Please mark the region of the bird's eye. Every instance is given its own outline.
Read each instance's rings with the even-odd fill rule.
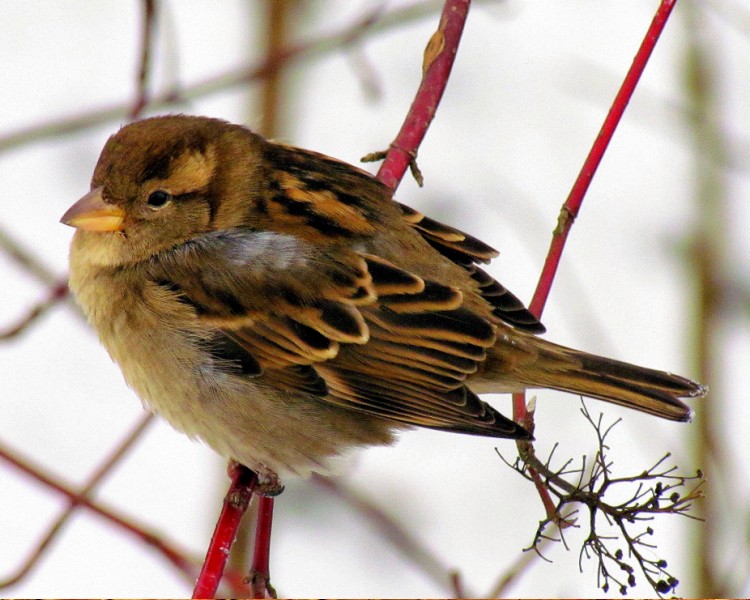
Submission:
[[[170,199],[170,194],[162,190],[157,190],[150,193],[147,202],[148,206],[154,209],[162,208],[167,205]]]

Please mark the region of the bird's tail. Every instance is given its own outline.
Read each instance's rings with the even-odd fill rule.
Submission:
[[[523,388],[550,388],[603,400],[675,421],[690,421],[693,411],[679,399],[698,397],[707,394],[707,388],[687,378],[662,371],[646,368],[564,347],[536,337],[533,344],[524,350],[525,344],[510,344],[499,341],[490,353],[483,383],[490,383],[487,375],[492,374],[495,390],[489,389],[487,385],[481,385],[479,390],[469,384],[476,391],[506,391],[514,386],[503,386],[503,381],[521,383]]]

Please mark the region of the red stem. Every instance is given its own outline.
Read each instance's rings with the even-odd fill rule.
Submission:
[[[586,193],[611,139],[631,98],[641,76],[677,0],[662,0],[642,43],[604,121],[600,131],[561,210],[558,221],[536,290],[529,307],[532,313],[540,318],[549,295],[569,232],[581,206]],[[514,393],[513,398],[513,415],[516,422],[527,423],[533,427],[533,416],[527,414],[524,393]],[[536,485],[547,511],[553,504],[546,490]],[[532,477],[536,474],[531,470]]]
[[[229,552],[233,543],[242,518],[250,503],[253,491],[257,483],[257,475],[242,465],[234,463],[230,465],[232,481],[224,500],[224,505],[208,548],[205,559],[193,592],[193,598],[211,598],[215,597],[217,590],[229,556]]]
[[[630,100],[655,46],[677,0],[662,0],[643,41],[604,121],[601,129],[562,208],[557,229],[554,233],[546,261],[529,309],[538,317],[541,315],[552,285],[569,231],[579,211],[585,195],[610,141]]]
[[[254,546],[254,550],[251,571],[251,586],[254,598],[262,598],[271,597],[269,585],[270,577],[270,544],[273,515],[274,501],[272,497],[261,496],[259,500]]]
[[[439,27],[431,39],[425,52],[425,63],[423,67],[423,78],[401,129],[391,145],[386,157],[377,174],[377,178],[391,188],[395,190],[410,165],[415,161],[417,149],[421,143],[433,119],[449,78],[470,5],[470,0],[446,0],[441,16]]]
[[[107,474],[113,471],[119,462],[139,439],[146,428],[153,420],[153,415],[145,413],[132,430],[114,449],[104,461],[89,477],[77,494],[81,497],[91,497],[95,489]],[[0,578],[0,589],[13,585],[27,575],[40,561],[45,551],[49,549],[56,536],[62,531],[65,524],[78,508],[80,503],[72,499],[68,499],[68,505],[49,528],[38,544],[29,554],[17,570],[8,577]]]

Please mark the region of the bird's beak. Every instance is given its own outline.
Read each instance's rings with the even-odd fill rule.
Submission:
[[[67,210],[61,219],[61,223],[83,230],[100,232],[122,231],[125,213],[119,206],[105,202],[102,193],[103,188],[99,187],[91,190]]]

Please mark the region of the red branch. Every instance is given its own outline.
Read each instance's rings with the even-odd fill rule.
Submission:
[[[586,193],[611,139],[632,96],[640,78],[677,0],[662,0],[642,43],[605,119],[600,131],[561,210],[548,253],[530,307],[531,312],[540,317],[542,313],[555,277],[569,232],[579,211]],[[533,416],[527,413],[524,393],[515,393],[513,397],[513,416],[517,422],[526,423],[533,428]],[[537,480],[537,473],[530,468],[530,473],[537,484],[536,486],[550,518],[557,521],[556,514],[548,512],[553,503],[542,483]]]
[[[242,518],[249,506],[253,491],[257,483],[257,475],[245,467],[233,462],[230,466],[232,482],[225,497],[222,511],[219,517],[215,531],[208,548],[204,562],[193,592],[193,598],[211,598],[215,597],[233,543]]]
[[[147,427],[153,420],[153,415],[145,412],[144,415],[127,435],[113,450],[90,476],[78,492],[78,496],[84,496],[91,497],[94,491],[99,484],[116,466],[139,439]],[[50,548],[51,544],[80,504],[77,500],[69,499],[68,505],[49,528],[38,544],[28,555],[16,571],[9,576],[0,579],[0,589],[11,586],[19,581],[24,577],[38,564],[46,550]]]
[[[256,532],[255,533],[254,549],[252,566],[250,571],[249,580],[253,594],[253,598],[260,598],[275,597],[274,591],[270,584],[270,544],[273,515],[274,499],[270,497],[262,496],[259,500]]]
[[[425,50],[422,81],[399,133],[392,143],[384,161],[377,174],[378,179],[395,191],[407,168],[415,164],[417,151],[434,117],[448,80],[459,44],[470,5],[470,0],[446,0],[441,16],[439,27],[430,40]]]
[[[529,309],[538,317],[541,315],[552,285],[569,231],[579,211],[585,195],[610,141],[632,96],[635,89],[663,29],[677,0],[662,0],[643,41],[605,119],[601,129],[562,208],[546,261]]]

